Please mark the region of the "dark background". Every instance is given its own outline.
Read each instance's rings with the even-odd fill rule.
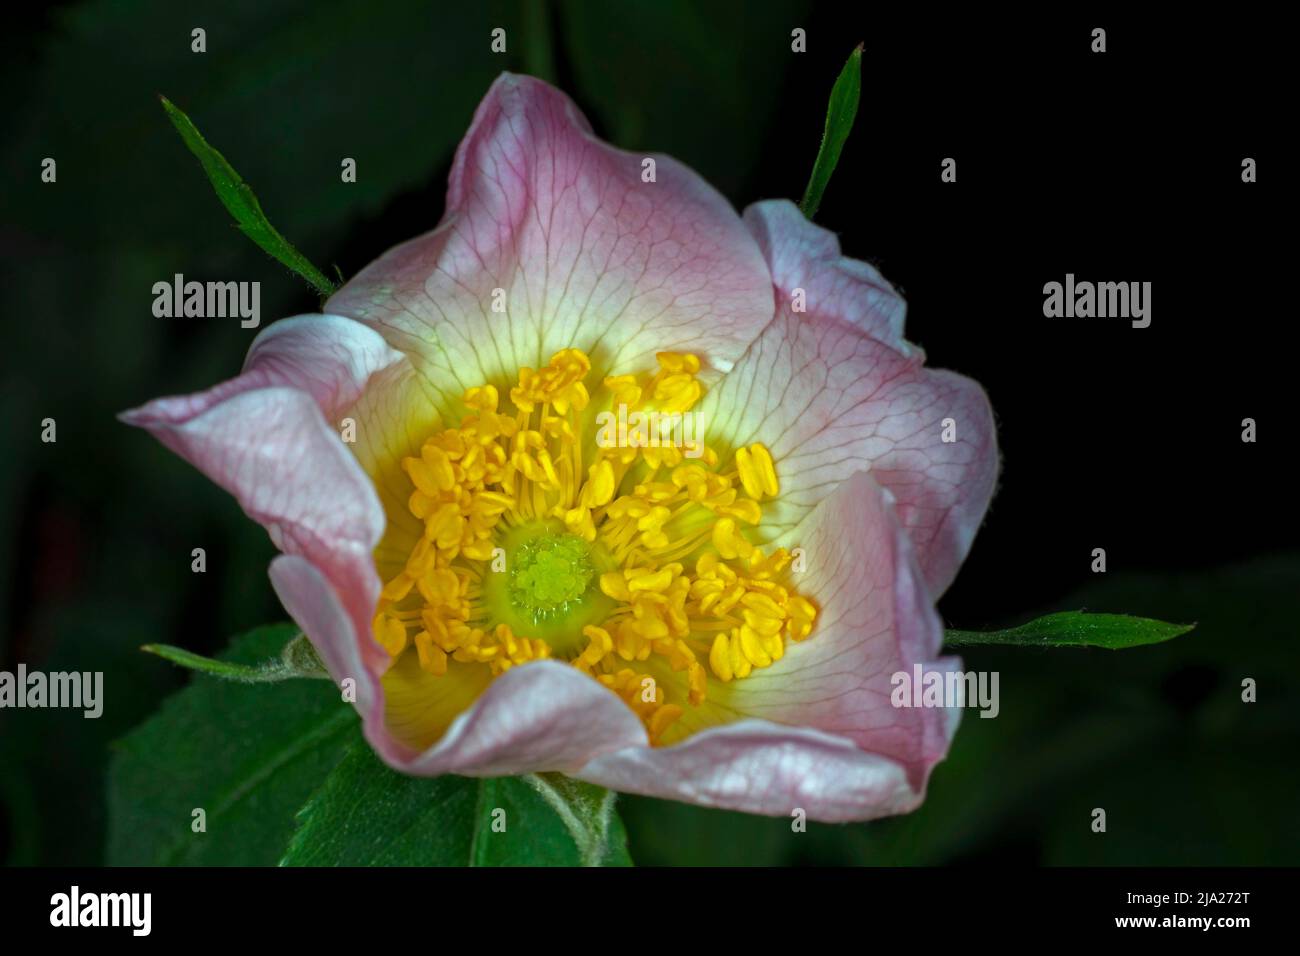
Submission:
[[[315,295],[238,233],[156,103],[157,92],[174,100],[255,189],[272,222],[314,262],[352,275],[389,246],[437,224],[452,152],[490,81],[502,68],[539,74],[573,95],[601,135],[622,148],[667,151],[698,170],[736,203],[801,194],[820,140],[828,91],[854,44],[865,40],[862,108],[816,220],[839,233],[845,253],[874,262],[909,300],[908,338],[925,348],[931,365],[957,369],[985,385],[999,420],[1001,487],[967,564],[939,608],[950,625],[970,630],[1019,623],[1047,610],[1090,608],[1200,624],[1174,643],[1123,652],[972,649],[968,666],[1002,673],[1002,716],[990,721],[968,716],[922,810],[904,819],[791,834],[788,823],[627,797],[619,801],[638,863],[1298,863],[1295,699],[1300,572],[1294,485],[1294,305],[1283,299],[1284,178],[1281,29],[1254,13],[1236,20],[1146,23],[1115,13],[895,17],[799,3],[493,3],[482,9],[413,3],[93,3],[47,6],[8,31],[4,53],[3,380],[0,384],[0,668],[106,670],[106,712],[97,722],[54,711],[0,712],[0,854],[12,864],[103,861],[108,747],[190,677],[136,649],[153,640],[214,654],[231,635],[283,617],[264,575],[272,546],[224,493],[114,414],[158,395],[195,391],[235,373],[254,334],[233,320],[154,319],[151,284],[171,278],[260,280],[263,320],[318,309]],[[1153,321],[1044,319],[1042,286],[1070,272],[1081,280],[1152,281]],[[489,53],[489,32],[507,28],[509,54]],[[341,157],[357,158],[358,183],[339,182]],[[1108,833],[1090,833],[1091,808],[1107,808]],[[1259,703],[1240,703],[1242,678],[1259,681]],[[39,182],[43,157],[58,160],[58,184]],[[207,548],[208,573],[190,573],[190,550]],[[40,419],[57,419],[58,443],[40,443]],[[1108,52],[1090,53],[1092,27],[1108,29]],[[192,27],[207,29],[208,53],[190,53]],[[792,28],[808,30],[808,53],[790,53]],[[1259,183],[1240,182],[1244,156],[1258,160]],[[958,183],[940,183],[939,162],[957,159]],[[1094,547],[1107,549],[1108,573],[1089,572]],[[1257,419],[1258,443],[1239,440],[1244,417]]]

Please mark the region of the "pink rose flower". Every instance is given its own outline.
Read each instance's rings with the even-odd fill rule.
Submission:
[[[617,790],[757,813],[847,822],[909,811],[921,803],[931,768],[945,756],[958,719],[956,710],[891,707],[891,674],[961,666],[939,655],[943,633],[933,605],[961,565],[993,492],[997,459],[990,403],[972,380],[923,367],[924,354],[903,339],[905,303],[872,266],[841,257],[837,240],[785,200],[755,203],[740,218],[715,190],[671,157],[631,155],[600,142],[567,96],[532,78],[503,75],[488,92],[455,156],[442,224],[370,264],[314,314],[281,320],[256,337],[240,376],[195,395],[159,399],[124,415],[231,492],[282,552],[269,567],[274,588],[337,682],[352,678],[366,738],[388,764],[409,774],[489,776],[553,770]],[[671,434],[636,429],[654,413]],[[614,444],[620,412],[634,436]],[[948,418],[957,440],[942,440]]]

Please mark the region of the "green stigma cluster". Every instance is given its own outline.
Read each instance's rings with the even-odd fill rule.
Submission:
[[[547,533],[523,542],[517,549],[509,566],[510,582],[510,599],[515,608],[537,623],[565,613],[586,594],[594,575],[588,544],[580,536],[564,533]]]

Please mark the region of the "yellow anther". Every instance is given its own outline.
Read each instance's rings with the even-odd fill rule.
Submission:
[[[765,637],[779,634],[785,623],[783,619],[764,616],[746,608],[742,613],[745,624],[761,636]]]
[[[757,525],[761,519],[761,508],[757,501],[750,499],[741,499],[729,505],[724,505],[717,508],[718,513],[736,518],[750,525]]]
[[[603,381],[603,386],[612,393],[613,403],[634,407],[640,403],[642,390],[638,384],[635,376],[631,375],[607,376]]]
[[[448,503],[438,508],[426,521],[425,538],[435,543],[439,549],[448,550],[454,549],[459,545],[464,527],[464,520],[456,504]]]
[[[456,477],[451,458],[445,450],[432,443],[426,443],[423,447],[421,453],[421,459],[439,492],[452,489],[456,484]]]
[[[720,633],[715,636],[709,656],[710,667],[715,676],[726,683],[733,679],[733,671],[731,663],[731,652],[729,638],[725,633]]]
[[[623,572],[608,572],[601,575],[599,581],[600,587],[603,593],[616,600],[627,601],[631,600],[631,594],[624,576]]]
[[[657,505],[650,508],[648,512],[637,519],[636,526],[639,531],[658,531],[671,516],[671,512],[668,508]]]
[[[378,641],[393,658],[397,656],[406,648],[408,636],[406,628],[398,619],[384,612],[380,612],[374,619],[372,626],[375,636]]]
[[[737,527],[734,519],[727,517],[717,519],[713,529],[711,539],[714,546],[722,558],[730,560],[739,557],[746,557],[752,552],[753,547]]]
[[[735,463],[745,492],[753,499],[761,499],[763,490],[761,478],[754,464],[752,456],[748,448],[742,447],[735,450]]]
[[[670,374],[685,373],[691,375],[697,374],[701,366],[698,355],[690,353],[683,353],[667,351],[656,353],[656,358],[662,370]]]
[[[698,706],[706,699],[707,689],[707,674],[703,666],[693,661],[688,668],[688,701],[694,706]]]
[[[543,449],[538,453],[538,460],[546,479],[546,483],[547,487],[552,488],[558,487],[560,483],[558,475],[555,468],[553,460],[548,452]]]
[[[497,412],[499,397],[498,389],[488,383],[487,385],[469,388],[464,394],[464,402],[468,407],[485,412]]]
[[[752,665],[760,668],[769,666],[772,662],[758,635],[749,626],[742,626],[739,630],[741,648],[745,656]]]
[[[600,627],[589,625],[583,628],[583,633],[589,640],[588,646],[574,662],[580,669],[589,670],[598,665],[613,652],[614,642],[608,631]]]
[[[421,594],[427,603],[435,605],[449,605],[456,601],[460,594],[461,584],[456,574],[449,569],[433,569],[421,576],[417,583]]]
[[[630,496],[623,496],[613,501],[610,505],[607,513],[609,517],[616,519],[626,517],[638,518],[649,513],[650,505],[640,499]]]
[[[422,669],[437,676],[446,674],[448,658],[446,652],[435,644],[427,631],[422,631],[415,637],[415,645],[417,650],[419,663]]]
[[[711,473],[702,465],[694,462],[687,462],[674,468],[670,478],[677,489],[686,489],[693,500],[699,500],[707,495],[708,479]]]
[[[606,505],[612,500],[616,487],[614,472],[611,463],[607,460],[601,460],[588,469],[588,482],[584,489],[586,496],[585,504],[589,507],[598,507]]]
[[[728,640],[729,662],[734,678],[739,679],[747,678],[752,671],[752,665],[749,659],[742,650],[739,629],[731,633]]]
[[[567,528],[570,532],[588,541],[594,541],[596,536],[596,528],[589,509],[585,507],[581,507],[573,509],[558,509],[557,516],[563,519]]]
[[[644,569],[635,569],[627,573],[627,586],[630,592],[650,591],[660,592],[666,589],[671,582],[672,578],[671,571],[666,568],[656,572],[650,572]]]
[[[753,463],[760,476],[763,492],[770,497],[778,495],[780,490],[774,462],[769,450],[762,443],[755,443],[749,447]]]
[[[446,485],[440,485],[437,478],[429,467],[422,459],[406,458],[402,462],[403,470],[407,473],[417,490],[430,498],[437,499],[441,493],[451,487],[450,483]]]
[[[408,595],[415,583],[415,578],[406,572],[404,572],[385,584],[381,592],[381,599],[390,602],[400,601]]]
[[[668,482],[650,482],[637,485],[634,490],[635,494],[652,502],[663,502],[668,501],[678,496],[679,490],[675,484]]]
[[[479,561],[488,561],[493,557],[496,547],[491,537],[477,540],[461,548],[461,554],[472,560]]]
[[[489,492],[479,492],[471,497],[470,510],[472,514],[489,518],[494,518],[513,508],[517,505],[517,499],[511,496],[499,493]]]
[[[681,706],[666,704],[659,707],[651,716],[648,723],[648,731],[651,741],[657,741],[671,724],[680,717],[683,712]]]
[[[779,548],[770,555],[765,557],[760,549],[756,548],[749,558],[749,565],[751,576],[761,580],[765,580],[781,573],[791,564],[792,556],[785,548]]]
[[[790,638],[796,641],[800,641],[806,638],[810,634],[817,615],[817,610],[814,604],[804,596],[795,596],[788,602],[789,618],[787,622],[787,632]]]
[[[703,394],[703,387],[692,376],[684,374],[667,375],[656,383],[653,397],[660,405],[660,410],[666,412],[683,412],[691,408]]]
[[[753,610],[759,614],[770,618],[783,619],[785,614],[781,607],[766,594],[751,591],[745,595],[741,602],[744,606]]]
[[[586,407],[589,397],[582,380],[590,370],[590,362],[585,353],[577,349],[565,349],[556,353],[546,367],[537,372],[527,367],[519,369],[518,385],[509,392],[513,403],[522,413],[531,414],[539,403],[550,403],[562,414],[567,414],[570,408],[580,411]]]
[[[619,656],[626,660],[643,660],[649,657],[651,648],[645,636],[638,625],[625,621],[620,626],[614,641],[614,647]]]

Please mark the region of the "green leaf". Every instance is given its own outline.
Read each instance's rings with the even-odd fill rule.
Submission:
[[[262,210],[256,196],[221,153],[207,142],[186,114],[164,97],[160,96],[163,108],[188,148],[200,161],[219,198],[234,218],[242,231],[266,252],[303,278],[323,296],[329,296],[336,288],[335,284],[318,270],[273,227]]]
[[[823,137],[806,190],[799,206],[810,221],[818,210],[825,190],[838,163],[843,146],[852,128],[859,104],[861,85],[861,60],[864,44],[859,44],[851,54],[834,85],[829,101]]]
[[[335,686],[322,681],[297,681],[271,686],[215,680],[200,674],[191,685],[168,699],[156,715],[115,743],[108,779],[109,824],[107,858],[110,865],[274,865],[293,832],[295,814],[339,760],[356,732],[357,716]],[[249,664],[280,653],[299,631],[289,623],[260,628],[238,638],[223,657],[236,664]],[[204,810],[206,832],[194,832],[195,809]]]
[[[172,645],[152,644],[142,646],[141,650],[158,656],[184,667],[221,678],[249,683],[276,682],[296,678],[328,678],[328,674],[306,635],[299,633],[286,643],[279,656],[254,665],[209,658]]]
[[[447,775],[434,778],[405,777],[382,764],[364,741],[357,741],[300,813],[300,824],[280,864],[288,866],[388,865],[405,866],[447,866],[630,865],[623,827],[611,810],[613,795],[587,785],[558,781],[548,774],[541,782],[528,778],[473,779]],[[565,815],[579,821],[566,823]]]
[[[972,645],[1009,645],[1050,647],[1085,646],[1120,649],[1164,642],[1191,631],[1196,624],[1177,624],[1145,618],[1119,614],[1088,613],[1081,611],[1050,614],[1015,628],[988,632],[945,630],[944,644],[953,647]]]

